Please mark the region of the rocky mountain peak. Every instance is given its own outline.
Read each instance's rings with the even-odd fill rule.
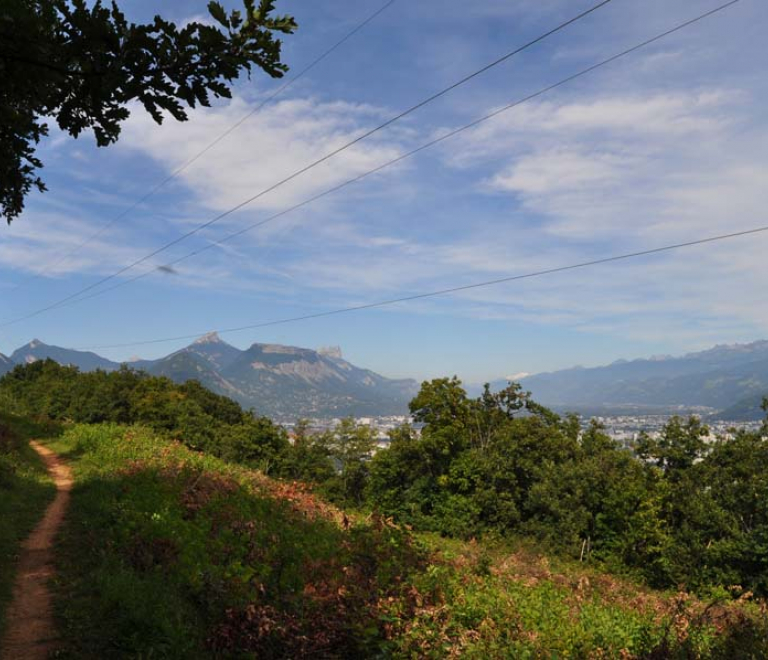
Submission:
[[[218,333],[214,331],[206,334],[196,340],[192,345],[211,344],[221,344],[225,343],[221,339]]]
[[[318,349],[317,353],[322,356],[327,357],[338,359],[343,359],[342,349],[338,346],[330,346],[328,347],[322,347]]]

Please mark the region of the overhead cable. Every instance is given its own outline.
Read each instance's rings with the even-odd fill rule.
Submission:
[[[602,1],[536,38],[509,52],[490,63],[403,111],[305,166],[225,211],[217,215],[131,263],[66,297],[14,320],[0,323],[0,328],[38,315],[58,307],[110,281],[200,232],[275,190],[386,128],[488,71],[584,18],[613,1],[603,0]]]
[[[105,294],[145,278],[159,271],[170,272],[176,265],[288,214],[347,187],[466,131],[516,107],[533,100],[626,56],[663,39],[737,3],[740,0],[733,0],[728,3],[668,30],[567,77],[555,83],[504,106],[469,123],[446,133],[400,156],[364,173],[326,190],[269,217],[240,229],[216,241],[209,243],[174,260],[111,286],[74,299],[66,301],[12,321],[0,324],[0,328],[17,323],[52,309],[85,301]]]
[[[227,334],[321,318],[383,307],[478,289],[570,271],[682,249],[727,240],[768,232],[768,225],[737,232],[714,236],[617,255],[505,277],[396,298],[281,319],[259,322],[243,326],[215,330],[219,334]],[[211,330],[172,337],[116,344],[86,347],[89,350],[110,349],[171,342],[197,338]]]

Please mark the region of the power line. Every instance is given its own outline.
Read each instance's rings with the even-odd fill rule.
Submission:
[[[111,286],[73,300],[59,303],[56,307],[74,304],[100,296],[149,276],[158,270],[167,269],[253,230],[347,187],[466,131],[518,106],[535,99],[628,55],[648,46],[692,25],[734,4],[740,0],[734,0],[728,3],[688,21],[580,71],[540,90],[500,108],[467,124],[453,130],[375,168],[324,191],[267,218],[247,226],[220,239],[188,253],[174,260]],[[0,327],[23,321],[46,310],[9,322],[0,324]]]
[[[529,279],[631,259],[752,235],[768,232],[768,225],[761,227],[674,244],[557,267],[465,285],[452,287],[430,292],[418,294],[299,316],[263,322],[238,327],[216,330],[220,334],[226,334],[297,322],[382,307],[451,294]],[[170,342],[196,338],[206,333],[200,332],[193,334],[127,343],[87,347],[87,350],[111,349]]]
[[[187,239],[289,182],[384,129],[486,72],[591,14],[614,0],[603,0],[594,6],[490,63],[396,115],[374,128],[366,131],[361,135],[291,174],[283,179],[169,242],[130,264],[86,287],[60,300],[18,319],[0,324],[1,327],[28,319],[60,306],[102,285]],[[731,0],[735,3],[740,0]]]
[[[98,238],[116,223],[128,215],[173,180],[180,174],[205,155],[212,149],[272,101],[296,83],[340,47],[374,20],[398,0],[389,0],[319,56],[297,74],[288,80],[236,122],[217,137],[201,150],[182,164],[126,209],[106,223],[101,228],[45,269],[25,279],[10,289],[10,293],[49,272]]]

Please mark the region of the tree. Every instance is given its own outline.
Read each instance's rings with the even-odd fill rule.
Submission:
[[[675,415],[664,427],[658,438],[652,438],[646,434],[642,435],[638,441],[636,448],[638,456],[653,463],[673,479],[690,469],[698,459],[702,458],[707,447],[705,439],[709,436],[709,429],[697,418],[692,416],[686,421]]]
[[[526,529],[554,546],[582,559],[592,558],[643,570],[647,576],[655,576],[663,562],[662,552],[668,545],[668,537],[662,515],[662,496],[665,491],[659,487],[661,473],[637,460],[628,452],[622,450],[605,432],[603,427],[593,421],[582,435],[579,448],[570,458],[542,472],[538,480],[532,484],[526,506],[529,519]]]
[[[332,480],[336,474],[333,463],[328,453],[328,449],[322,441],[320,434],[312,434],[309,419],[299,419],[293,428],[292,439],[282,454],[279,467],[279,475],[283,478],[318,484],[324,484]]]
[[[457,378],[426,381],[410,405],[415,421],[423,425],[419,438],[407,426],[392,435],[389,448],[378,452],[371,463],[368,493],[372,504],[387,514],[420,527],[453,536],[472,536],[490,528],[505,534],[517,527],[524,517],[526,500],[532,486],[556,465],[572,458],[577,451],[578,418],[570,417],[563,421],[558,415],[534,402],[519,384],[512,383],[495,394],[487,385],[479,398],[469,398]]]
[[[218,428],[215,440],[215,450],[219,455],[228,460],[258,468],[267,475],[279,467],[280,460],[287,450],[289,446],[285,431],[266,417],[250,418],[246,416],[241,423],[233,425],[224,425]]]
[[[478,400],[469,403],[473,404],[473,417],[475,424],[475,433],[471,433],[473,446],[483,448],[488,446],[497,430],[521,411],[525,409],[531,400],[530,393],[523,392],[521,386],[516,383],[511,383],[505,388],[497,392],[492,392],[488,383],[486,383],[482,394]]]
[[[181,122],[187,119],[185,107],[210,106],[211,96],[230,98],[230,85],[244,71],[250,72],[255,67],[274,77],[281,77],[288,68],[281,62],[281,42],[274,34],[290,34],[297,28],[294,19],[287,16],[273,16],[275,0],[261,0],[257,9],[255,0],[244,0],[244,12],[232,11],[229,15],[217,1],[207,7],[220,28],[194,21],[180,28],[156,15],[152,24],[130,24],[114,1],[108,8],[98,0],[89,7],[84,0],[3,0],[0,16],[0,145],[0,211],[9,223],[22,212],[27,194],[34,188],[44,192],[46,186],[36,172],[43,166],[35,154],[36,145],[49,131],[42,117],[54,117],[61,129],[76,138],[85,130],[93,130],[98,146],[108,146],[119,138],[121,123],[129,117],[128,103],[137,100],[161,124],[166,113]]]
[[[763,422],[762,434],[764,435],[768,434],[768,397],[764,397],[762,403],[762,410],[766,413],[766,417]]]
[[[345,501],[358,505],[362,504],[363,494],[366,486],[369,470],[368,463],[376,448],[376,432],[372,427],[356,423],[353,418],[342,419],[339,425],[323,434],[318,439],[319,443],[324,447],[337,469],[338,477],[337,484],[331,484],[331,490],[340,491],[333,494]]]
[[[460,380],[455,375],[452,379],[442,378],[422,383],[421,389],[414,399],[410,402],[409,407],[415,422],[429,425],[434,428],[454,427],[458,430],[465,428],[470,422],[470,408],[466,392],[463,388]]]
[[[698,566],[701,583],[739,584],[743,587],[762,594],[768,593],[768,511],[765,504],[768,499],[768,440],[760,432],[754,433],[741,430],[732,437],[719,439],[715,444],[712,451],[702,463],[699,481],[705,483],[711,500],[706,519],[708,536],[702,544],[708,550]]]

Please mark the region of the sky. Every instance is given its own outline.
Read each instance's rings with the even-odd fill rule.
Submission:
[[[546,269],[768,224],[768,78],[767,3],[745,0],[691,28],[489,120],[479,126],[169,269],[159,267],[338,185],[423,144],[719,5],[718,0],[614,0],[599,11],[446,95],[101,287],[116,289],[13,323],[98,281],[254,195],[432,94],[595,4],[579,0],[397,1],[285,92],[272,100],[201,158],[81,249],[74,250],[258,105],[282,84],[257,71],[236,83],[233,99],[190,112],[190,122],[156,125],[142,109],[134,106],[117,145],[99,149],[88,135],[75,140],[55,129],[39,148],[49,192],[30,195],[25,213],[0,233],[0,352],[7,354],[32,339],[97,352],[114,360],[160,357],[190,342],[139,343],[306,315]],[[236,347],[262,341],[314,348],[338,344],[349,361],[387,376],[423,379],[456,374],[468,383],[659,354],[679,354],[712,346],[768,338],[768,233],[745,238],[375,309],[222,335]],[[329,0],[319,3],[278,0],[277,12],[295,15],[300,30],[284,39],[284,59],[294,75],[384,4],[383,0]],[[179,22],[205,18],[206,1],[174,0],[162,3],[163,17]],[[143,0],[123,4],[131,21],[150,20],[159,4]]]

